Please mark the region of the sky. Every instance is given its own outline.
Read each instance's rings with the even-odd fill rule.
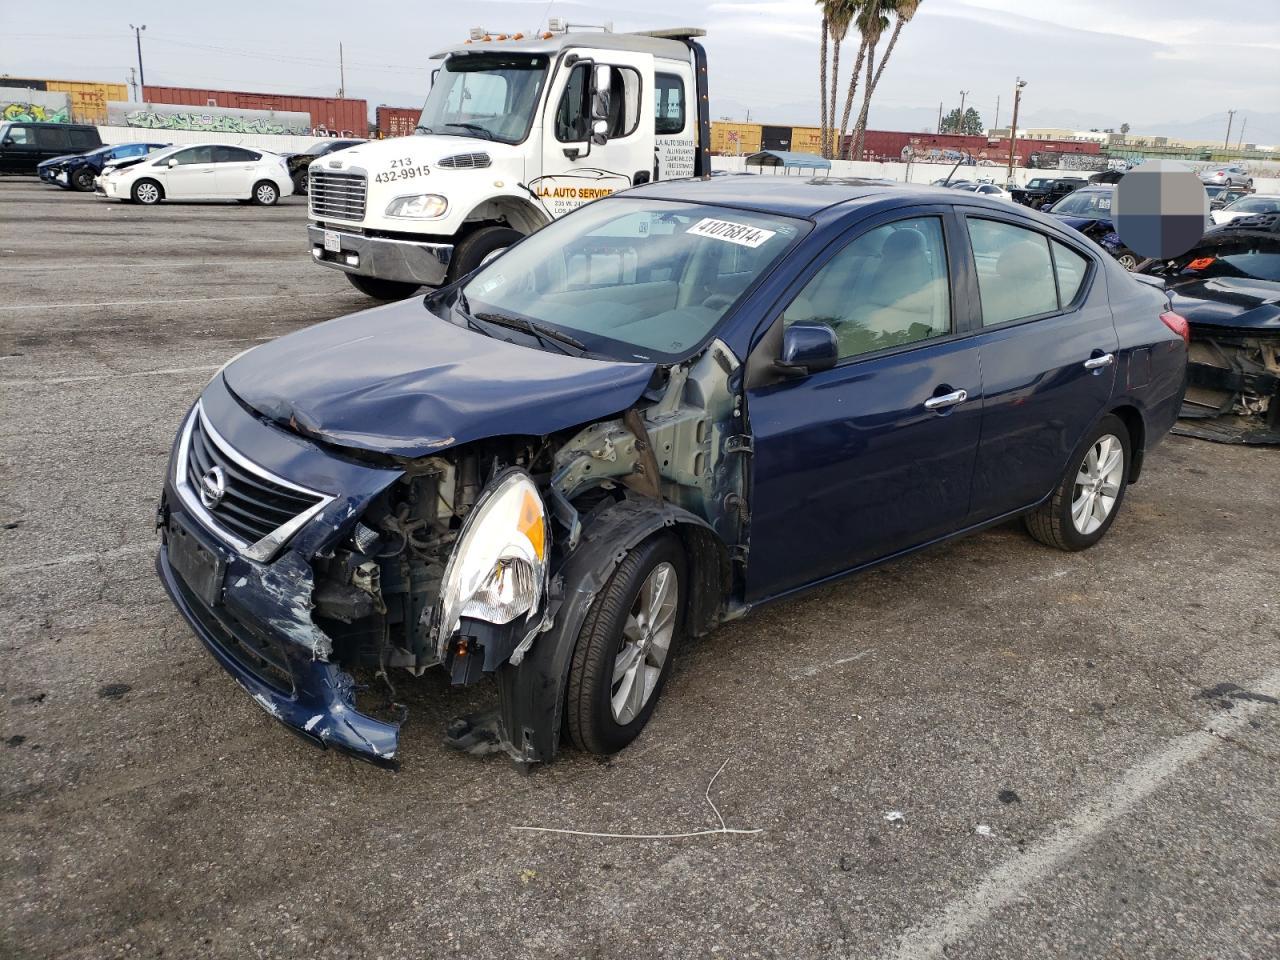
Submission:
[[[567,0],[420,0],[416,3],[338,0],[221,0],[217,4],[141,1],[61,0],[54,16],[34,17],[18,3],[0,4],[0,74],[60,79],[125,81],[136,60],[131,24],[147,24],[142,47],[148,83],[333,96],[339,87],[338,44],[344,45],[347,93],[371,104],[420,105],[429,84],[429,54],[465,38],[470,27],[529,32],[554,15],[585,25],[611,21],[616,31],[692,25],[706,29],[713,115],[786,124],[816,124],[819,17],[813,0],[623,0],[615,4]],[[870,122],[875,129],[932,129],[940,102],[947,111],[959,105],[961,89],[988,126],[1008,123],[1015,78],[1026,78],[1020,125],[1103,129],[1129,122],[1134,132],[1193,137],[1224,136],[1228,109],[1235,109],[1249,142],[1280,143],[1280,0],[923,0],[916,18],[906,26],[876,94]],[[844,75],[856,54],[856,42],[845,42]]]

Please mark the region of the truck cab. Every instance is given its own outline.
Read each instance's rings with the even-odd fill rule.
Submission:
[[[582,204],[638,184],[705,174],[710,170],[705,51],[695,40],[701,30],[679,29],[647,33],[573,32],[552,20],[551,29],[533,38],[472,31],[472,40],[434,55],[439,62],[415,135],[370,142],[312,162],[309,168],[309,241],[314,263],[344,272],[355,288],[376,299],[399,299],[424,286],[439,287],[465,275],[524,236]]]

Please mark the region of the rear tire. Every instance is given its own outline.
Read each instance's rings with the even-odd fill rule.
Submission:
[[[346,274],[348,280],[355,289],[369,297],[385,301],[394,301],[404,299],[413,295],[421,287],[411,283],[387,280],[351,274]]]
[[[1131,440],[1125,424],[1116,415],[1107,415],[1094,429],[1072,458],[1065,474],[1051,497],[1025,516],[1025,525],[1031,536],[1042,543],[1067,551],[1078,551],[1093,546],[1107,533],[1123,501],[1131,464]],[[1118,449],[1119,463],[1111,462]]]
[[[80,168],[70,179],[71,184],[75,190],[82,192],[88,192],[93,190],[95,174],[93,170],[88,168]]]
[[[456,245],[448,270],[446,282],[450,283],[470,273],[523,237],[520,232],[510,228],[498,226],[488,226],[475,231],[467,236]]]
[[[274,183],[264,180],[259,182],[253,187],[252,196],[253,201],[256,205],[269,206],[275,205],[279,199],[279,189]]]
[[[308,192],[308,179],[306,171],[304,171],[294,175],[293,180],[294,194],[306,196]]]
[[[674,650],[682,634],[687,583],[685,555],[678,540],[668,532],[647,539],[628,553],[595,599],[580,631],[570,668],[566,705],[566,724],[571,741],[580,749],[597,754],[616,753],[634,740],[649,721],[670,671]]]
[[[131,191],[131,196],[134,202],[145,205],[153,205],[160,202],[163,198],[163,189],[158,182],[148,179],[143,179],[134,184]]]

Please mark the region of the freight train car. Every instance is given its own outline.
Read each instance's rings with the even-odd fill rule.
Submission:
[[[362,138],[369,135],[368,104],[364,99],[352,99],[300,96],[281,94],[145,85],[143,99],[149,104],[177,104],[193,106],[309,114],[315,133],[348,138]]]

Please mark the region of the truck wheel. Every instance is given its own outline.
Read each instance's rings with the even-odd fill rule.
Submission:
[[[523,234],[513,229],[497,226],[488,226],[475,231],[464,238],[455,248],[450,264],[447,276],[447,282],[452,282],[468,274],[522,238]]]
[[[1128,480],[1130,457],[1130,437],[1124,422],[1114,415],[1104,417],[1072,459],[1058,487],[1050,498],[1025,517],[1026,530],[1039,542],[1068,551],[1078,551],[1092,546],[1106,534],[1122,503]]]
[[[80,168],[71,179],[71,184],[77,191],[84,192],[88,192],[93,190],[95,174],[93,170],[88,168]]]
[[[616,753],[636,738],[650,718],[670,670],[672,649],[683,631],[686,561],[678,540],[667,532],[644,541],[626,556],[593,602],[580,632],[569,672],[565,720],[571,740],[581,749],[598,754]]]
[[[276,204],[279,198],[279,189],[272,182],[263,180],[259,182],[254,186],[252,196],[253,202],[258,205],[270,206]]]
[[[132,189],[131,194],[133,201],[140,204],[151,205],[158,203],[163,197],[163,191],[160,185],[155,180],[143,179],[135,183]]]
[[[372,298],[385,301],[401,300],[413,295],[420,287],[411,283],[387,280],[351,274],[346,274],[348,280],[358,291]]]

